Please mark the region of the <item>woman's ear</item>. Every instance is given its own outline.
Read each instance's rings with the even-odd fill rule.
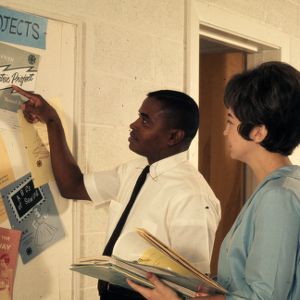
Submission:
[[[177,129],[172,129],[170,135],[169,142],[167,143],[171,146],[173,146],[178,144],[182,142],[185,136],[185,132],[183,130]]]
[[[268,133],[268,131],[265,125],[258,125],[254,127],[250,133],[250,139],[256,143],[260,143],[264,140]]]

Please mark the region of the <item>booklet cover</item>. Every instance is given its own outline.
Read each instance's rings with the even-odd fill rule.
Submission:
[[[38,255],[43,251],[56,242],[64,237],[64,231],[62,223],[59,217],[51,191],[48,184],[46,184],[38,188],[34,187],[32,178],[30,172],[16,181],[2,189],[0,192],[2,196],[10,223],[12,228],[20,230],[23,232],[21,240],[20,253],[23,263],[26,263]]]
[[[39,61],[40,59],[39,55],[26,51],[20,49],[6,44],[0,43],[0,110],[6,110],[7,113],[12,112],[16,113],[24,99],[20,95],[16,93],[11,93],[11,84],[16,85],[26,90],[32,91],[34,90],[38,72]]]
[[[21,234],[21,231],[4,228],[0,227],[0,300],[13,300],[13,288],[15,275],[17,264]]]

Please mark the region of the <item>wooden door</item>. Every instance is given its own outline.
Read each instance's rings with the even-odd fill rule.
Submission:
[[[246,58],[245,54],[241,52],[235,53],[211,53],[201,54],[200,61],[200,118],[199,141],[199,169],[210,185],[220,201],[222,210],[222,216],[216,236],[211,264],[211,274],[217,274],[217,267],[219,250],[221,243],[234,221],[244,202],[244,165],[237,161],[232,160],[229,155],[228,149],[223,134],[225,126],[226,110],[223,104],[223,96],[226,83],[233,75],[245,69]]]

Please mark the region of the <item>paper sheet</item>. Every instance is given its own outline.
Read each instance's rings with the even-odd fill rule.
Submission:
[[[1,160],[0,169],[0,189],[11,183],[15,180],[14,174],[12,168],[8,154],[1,134],[0,135],[0,156]],[[0,199],[0,223],[1,223],[7,219],[7,216],[5,208],[1,196]]]
[[[36,188],[47,183],[54,178],[52,170],[48,137],[47,129],[46,125],[40,122],[34,124],[28,123],[24,117],[23,112],[19,110],[18,113],[20,127],[22,132],[25,150],[29,163],[34,185]],[[65,132],[68,142],[68,134],[63,115],[60,108],[60,101],[57,97],[49,100],[49,103],[55,108],[58,113],[60,117],[65,130]]]

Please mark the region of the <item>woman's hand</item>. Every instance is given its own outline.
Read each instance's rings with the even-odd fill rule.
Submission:
[[[150,273],[148,275],[148,279],[154,286],[154,288],[149,288],[139,285],[128,279],[127,280],[127,281],[130,286],[144,297],[149,300],[180,300],[180,299],[176,293],[170,288],[161,282],[154,274]]]
[[[170,288],[160,281],[154,274],[150,273],[148,275],[148,279],[154,286],[154,288],[148,288],[135,283],[131,280],[127,279],[128,284],[136,291],[142,295],[144,297],[149,300],[181,300],[181,298],[177,295],[175,291]],[[196,298],[191,298],[194,300],[225,300],[225,297],[222,295],[217,295],[209,296],[207,293],[200,290]]]

